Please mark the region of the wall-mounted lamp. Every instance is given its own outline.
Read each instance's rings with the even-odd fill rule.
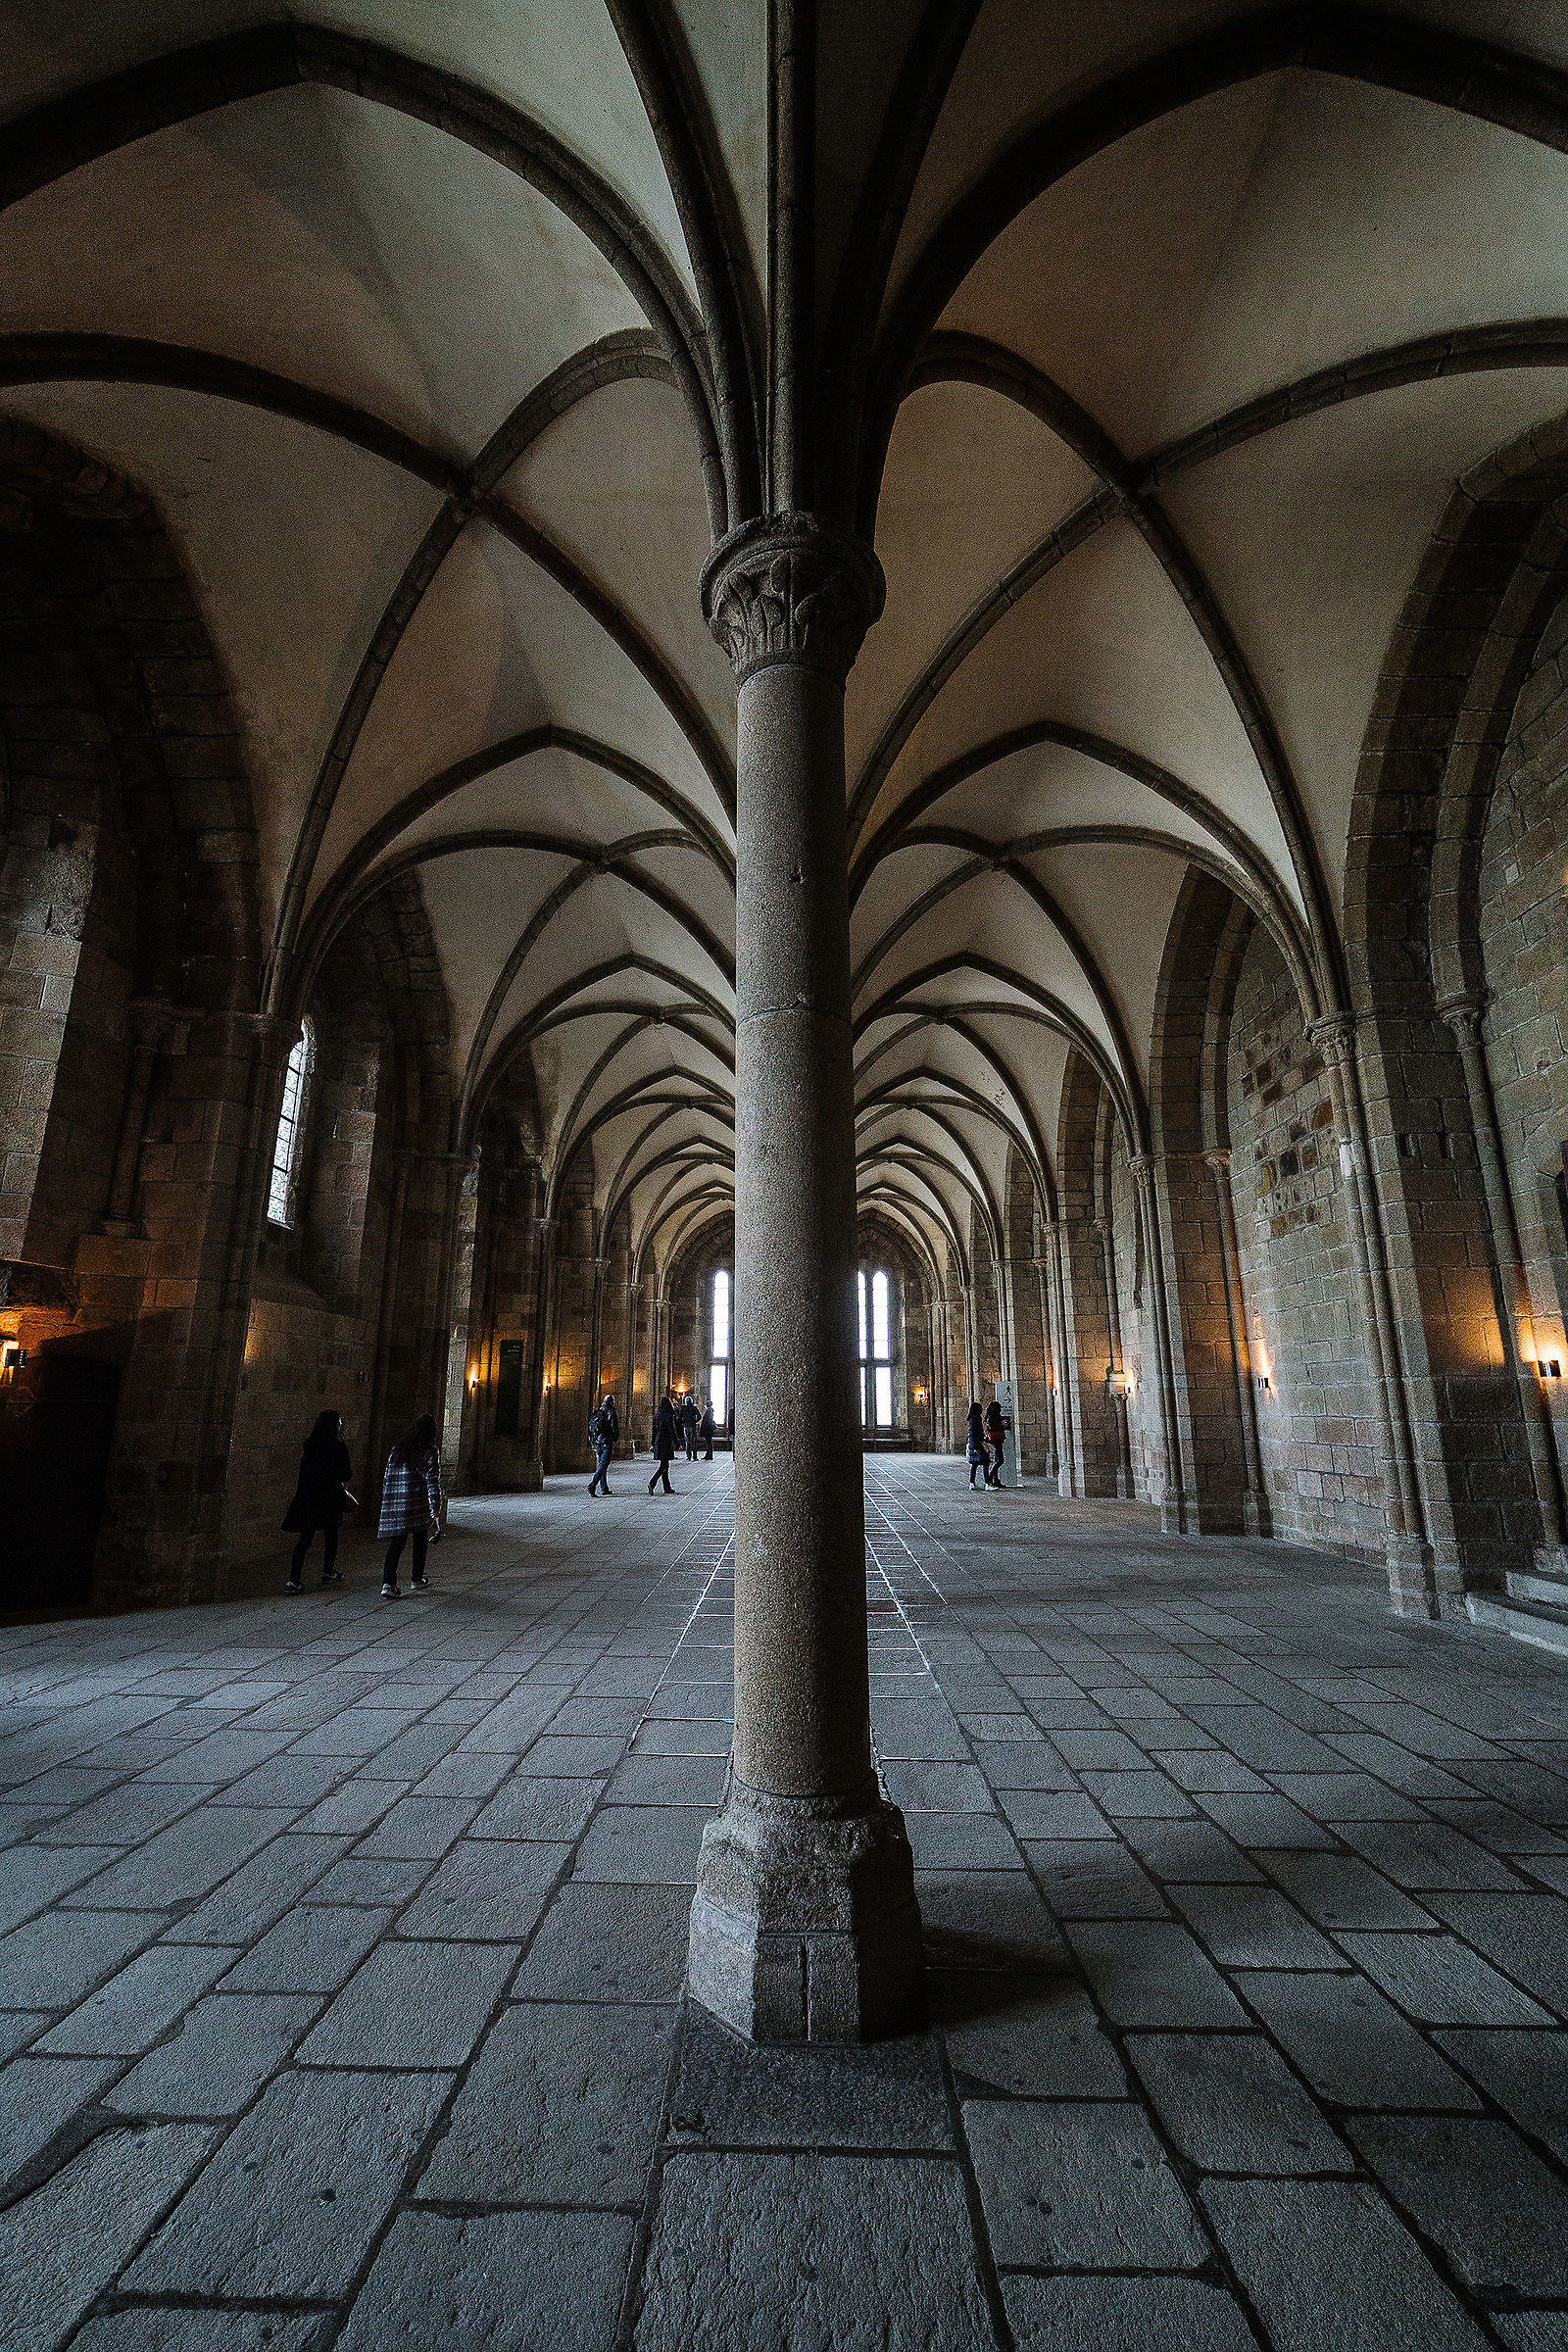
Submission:
[[[1125,1398],[1133,1396],[1135,1384],[1133,1377],[1127,1370],[1112,1367],[1107,1370],[1106,1381],[1107,1390],[1114,1396]]]
[[[1271,1393],[1271,1380],[1269,1374],[1263,1373],[1257,1376],[1256,1383],[1257,1388],[1261,1393]]]
[[[1544,1358],[1538,1360],[1536,1368],[1541,1379],[1560,1379],[1562,1375],[1562,1366],[1559,1358]]]
[[[547,1375],[543,1382],[543,1389],[546,1394],[550,1392],[552,1385],[551,1379]]]
[[[8,1380],[27,1362],[27,1351],[18,1340],[8,1340],[0,1344],[0,1379]]]
[[[915,1387],[913,1391],[913,1398],[916,1403],[923,1404],[927,1401],[927,1391],[922,1387]]]
[[[477,1372],[469,1372],[467,1384],[470,1394],[476,1393],[479,1384]]]

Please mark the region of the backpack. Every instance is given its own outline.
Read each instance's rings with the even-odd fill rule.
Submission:
[[[587,1427],[589,1436],[596,1444],[602,1441],[606,1435],[605,1422],[603,1407],[597,1407],[590,1417]]]

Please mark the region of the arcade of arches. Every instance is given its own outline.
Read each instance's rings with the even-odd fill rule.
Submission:
[[[913,1919],[896,1818],[868,1781],[860,1582],[862,1445],[961,1451],[966,1402],[1012,1382],[1023,1476],[1062,1494],[1155,1506],[1166,1533],[1280,1538],[1383,1570],[1401,1613],[1568,1624],[1568,33],[1561,10],[1487,0],[1359,5],[808,0],[713,10],[671,0],[420,9],[397,0],[8,2],[0,172],[1,1441],[23,1612],[220,1599],[270,1557],[303,1430],[335,1404],[370,1494],[390,1437],[432,1408],[454,1494],[507,1494],[588,1465],[587,1412],[605,1390],[639,1446],[666,1383],[736,1400],[737,1796],[705,1855],[693,1981],[721,2012],[785,2033],[871,2030],[870,1968],[897,2014]],[[768,1979],[765,1920],[807,1820],[861,1910],[778,1928],[812,1955],[807,1994]],[[856,1269],[885,1303],[856,1339]]]

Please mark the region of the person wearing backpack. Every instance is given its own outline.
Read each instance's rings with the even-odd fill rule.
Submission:
[[[608,1469],[618,1435],[618,1417],[612,1396],[607,1393],[589,1420],[588,1433],[596,1450],[597,1466],[588,1490],[591,1496],[597,1494],[602,1484],[604,1494],[609,1498]]]

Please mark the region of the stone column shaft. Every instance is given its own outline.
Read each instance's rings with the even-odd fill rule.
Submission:
[[[910,2027],[919,2012],[920,1949],[910,1852],[900,1815],[881,1798],[870,1756],[862,1479],[854,1304],[856,1197],[843,719],[843,679],[881,598],[880,572],[866,550],[806,515],[747,524],[720,545],[704,575],[704,607],[740,678],[737,852],[737,1090],[734,1356],[742,1411],[736,1431],[735,1738],[726,1806],[705,1835],[692,1918],[689,1980],[697,1999],[756,2039],[856,2040]]]
[[[1251,1364],[1238,1233],[1231,1185],[1231,1152],[1227,1148],[1202,1154],[1214,1182],[1231,1355],[1238,1415],[1243,1444],[1245,1478],[1243,1509],[1245,1530],[1250,1535],[1267,1535],[1270,1531],[1253,1373]]]

